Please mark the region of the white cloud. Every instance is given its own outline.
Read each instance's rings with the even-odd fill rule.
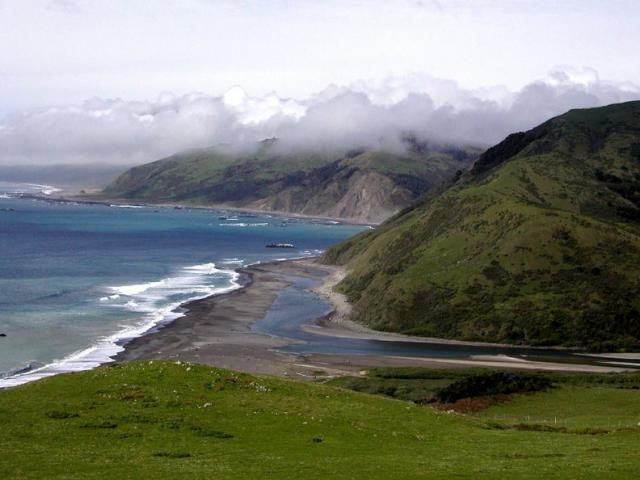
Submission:
[[[285,99],[281,98],[275,93],[271,93],[263,97],[250,97],[241,86],[234,86],[225,93],[222,98],[224,105],[231,111],[235,113],[240,123],[247,125],[257,125],[267,121],[275,116],[281,115],[296,120],[302,117],[305,113],[306,109],[304,105],[292,99]]]
[[[242,149],[252,147],[256,141],[273,136],[280,138],[284,145],[299,148],[380,146],[394,149],[402,132],[411,132],[431,140],[483,144],[495,143],[511,132],[530,128],[547,119],[573,108],[590,107],[640,98],[640,86],[605,82],[593,69],[557,67],[545,78],[513,93],[503,86],[468,90],[451,81],[420,74],[390,77],[378,82],[359,81],[347,86],[332,85],[305,99],[280,98],[276,93],[253,97],[237,85],[219,97],[196,92],[181,96],[164,92],[154,101],[133,101],[93,98],[80,104],[27,110],[9,115],[0,120],[0,164],[108,163],[128,165],[150,161],[187,149],[228,143]]]
[[[70,14],[76,15],[82,13],[82,10],[75,0],[52,0],[48,3],[47,8],[52,11],[61,13]]]
[[[0,0],[0,113],[52,104],[78,103],[90,96],[156,99],[159,92],[223,91],[238,83],[249,92],[262,98],[275,88],[282,97],[307,98],[331,82],[347,86],[359,79],[376,79],[382,88],[386,78],[411,78],[411,71],[427,71],[439,78],[451,78],[468,89],[499,84],[514,90],[545,74],[553,64],[591,65],[605,78],[640,83],[638,60],[640,2],[636,0],[395,0],[158,0]],[[398,101],[396,87],[390,83],[384,102]],[[438,104],[440,94],[434,86],[427,92]],[[448,84],[439,85],[446,95]]]

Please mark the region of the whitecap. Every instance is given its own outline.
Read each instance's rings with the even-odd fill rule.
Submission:
[[[163,284],[164,280],[159,281],[151,282],[142,284],[124,285],[125,286],[110,287],[110,290],[116,295],[122,295],[129,296],[138,295],[148,290],[148,289],[160,286]]]
[[[140,305],[136,302],[132,300],[129,300],[124,306],[128,309],[133,311],[137,311],[140,309]]]
[[[245,261],[237,258],[229,258],[227,259],[223,259],[221,263],[227,265],[242,265],[244,262]]]
[[[25,184],[31,187],[34,187],[39,190],[39,192],[47,196],[52,194],[58,192],[62,191],[62,189],[49,185],[37,184],[28,183],[30,184]]]
[[[184,271],[197,273],[211,275],[220,272],[216,267],[214,263],[205,263],[205,264],[190,266],[183,269]]]
[[[237,223],[220,223],[219,226],[223,226],[244,227],[264,227],[269,226],[269,223],[265,222],[257,223],[247,223],[239,222]]]
[[[212,262],[183,268],[178,276],[165,278],[159,281],[140,284],[110,287],[110,291],[117,292],[106,298],[117,299],[121,294],[129,299],[124,305],[105,304],[104,308],[125,308],[145,313],[134,325],[125,326],[113,334],[97,340],[94,345],[74,353],[62,359],[37,368],[0,379],[0,388],[16,386],[56,374],[88,370],[109,361],[124,349],[124,345],[132,339],[143,335],[158,326],[172,321],[184,315],[178,308],[184,303],[207,297],[211,295],[225,293],[240,288],[239,278],[240,274],[232,270],[218,269]],[[206,283],[209,276],[226,276],[230,284],[224,287],[216,287]],[[157,305],[177,293],[188,296],[182,300],[162,305]]]

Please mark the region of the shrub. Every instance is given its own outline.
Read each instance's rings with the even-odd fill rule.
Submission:
[[[504,372],[496,372],[492,373],[482,373],[469,376],[456,381],[436,391],[432,400],[444,403],[453,403],[460,399],[487,396],[544,391],[551,387],[551,380],[544,376],[518,373]]]
[[[67,419],[72,418],[79,417],[79,414],[75,412],[64,411],[60,410],[54,410],[46,413],[46,416],[51,419]]]
[[[157,452],[152,454],[155,457],[176,458],[187,458],[191,456],[191,454],[187,452]]]

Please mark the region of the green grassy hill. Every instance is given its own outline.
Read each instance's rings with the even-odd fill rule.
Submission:
[[[130,169],[104,189],[102,197],[154,202],[174,202],[202,205],[220,204],[266,210],[357,219],[368,221],[381,221],[409,204],[434,185],[452,176],[457,170],[465,168],[478,152],[472,148],[462,149],[421,144],[412,138],[407,140],[407,151],[401,154],[382,151],[357,150],[352,152],[288,150],[281,149],[276,140],[263,141],[256,153],[240,155],[223,148],[196,150]]]
[[[396,400],[344,390],[330,386],[251,376],[202,366],[164,362],[147,362],[111,366],[76,374],[62,375],[0,392],[0,477],[4,479],[55,478],[75,479],[116,478],[317,479],[442,479],[612,478],[632,478],[640,467],[638,391],[606,387],[566,386],[542,393],[517,396],[478,415],[464,416]],[[547,421],[567,428],[540,428]]]
[[[571,111],[527,132],[514,134],[482,155],[472,169],[371,232],[354,237],[331,249],[324,258],[325,262],[347,264],[350,273],[339,287],[354,304],[354,319],[378,329],[429,336],[538,345],[564,345],[597,349],[640,348],[640,101],[599,108]]]

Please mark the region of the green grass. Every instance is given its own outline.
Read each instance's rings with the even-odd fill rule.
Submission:
[[[640,391],[600,386],[587,387],[583,386],[562,385],[548,392],[532,395],[518,395],[512,400],[503,404],[492,406],[482,412],[481,416],[498,422],[504,425],[531,424],[564,427],[571,430],[587,429],[602,430],[627,430],[640,431]]]
[[[527,478],[613,478],[631,478],[640,468],[640,429],[613,429],[606,434],[564,433],[503,428],[511,422],[522,422],[525,416],[560,416],[574,428],[590,425],[607,426],[607,420],[618,408],[627,412],[616,422],[637,423],[638,390],[617,390],[606,395],[585,394],[580,386],[519,398],[511,404],[492,408],[484,417],[449,414],[397,400],[353,392],[329,386],[245,375],[203,366],[159,362],[124,364],[71,375],[62,375],[0,392],[0,478],[230,478],[320,479]],[[601,412],[600,402],[612,403]]]
[[[424,200],[373,231],[358,236],[330,249],[324,258],[325,262],[346,264],[350,272],[339,287],[354,304],[354,318],[374,328],[418,335],[522,344],[578,346],[595,350],[640,349],[640,116],[640,101],[605,108],[572,112],[552,120],[525,134],[515,134],[483,154],[471,171],[449,185],[427,195]]]
[[[549,372],[531,372],[523,374],[529,378],[539,378],[551,384],[537,393],[517,393],[495,398],[473,416],[488,421],[487,428],[506,429],[547,429],[561,433],[570,432],[592,434],[602,434],[617,431],[640,431],[640,372],[597,374]],[[338,386],[356,391],[391,397],[423,404],[437,401],[439,391],[447,391],[447,387],[464,379],[485,377],[492,374],[503,374],[505,371],[486,369],[441,369],[435,370],[423,368],[380,368],[370,370],[365,376],[336,378],[330,381],[331,385]],[[439,408],[456,408],[455,404],[442,403]],[[479,395],[481,401],[492,396]]]

